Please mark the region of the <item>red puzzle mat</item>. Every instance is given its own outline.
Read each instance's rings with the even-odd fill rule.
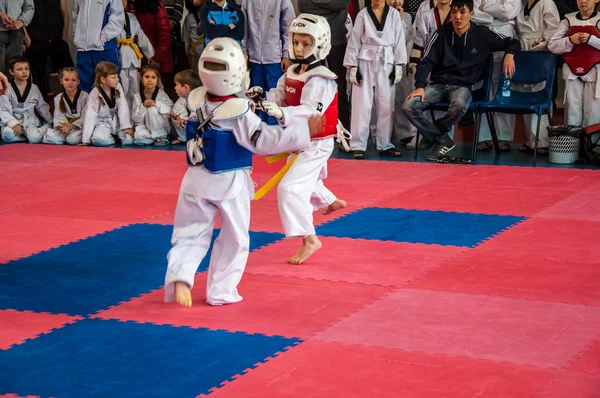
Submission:
[[[197,273],[192,309],[163,303],[162,279],[139,295],[85,317],[0,307],[0,356],[41,336],[87,321],[157,325],[302,339],[298,344],[234,375],[217,380],[205,394],[216,397],[397,397],[600,398],[600,226],[599,221],[600,171],[590,170],[347,160],[331,159],[326,185],[339,197],[348,201],[347,208],[329,216],[313,213],[316,227],[340,225],[339,235],[322,237],[323,249],[303,265],[290,265],[285,261],[298,250],[299,239],[282,239],[276,190],[252,205],[251,232],[276,237],[251,253],[239,290],[245,301],[232,306],[212,307],[203,304],[206,272]],[[170,151],[63,147],[39,145],[0,145],[0,168],[4,172],[0,187],[0,267],[16,266],[14,261],[135,224],[147,223],[164,230],[172,224],[180,181],[187,167],[182,152]],[[515,216],[523,218],[472,247],[349,238],[343,234],[344,222],[357,212],[384,209]],[[252,178],[262,186],[281,166],[257,158]],[[0,373],[0,397],[28,396],[26,391],[4,390]],[[378,228],[401,231],[403,226],[378,221]],[[157,261],[166,262],[167,233],[159,243],[166,248]],[[114,283],[136,283],[136,275]],[[148,353],[148,361],[162,360]],[[185,378],[206,377],[202,372]]]

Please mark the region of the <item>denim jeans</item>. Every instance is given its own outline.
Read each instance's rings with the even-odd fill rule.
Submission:
[[[9,60],[13,57],[22,55],[22,49],[24,37],[24,30],[22,27],[20,30],[6,31],[0,31],[0,71],[9,76]]]
[[[470,89],[466,87],[454,85],[440,85],[432,84],[424,88],[425,93],[424,98],[417,97],[405,102],[402,107],[402,111],[409,120],[419,131],[426,139],[433,141],[437,141],[451,130],[452,126],[460,120],[467,111],[472,99]],[[445,101],[449,102],[449,109],[443,117],[434,121],[430,120],[425,109],[431,104],[440,101]]]

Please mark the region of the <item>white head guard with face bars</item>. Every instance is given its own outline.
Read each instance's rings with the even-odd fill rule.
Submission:
[[[293,20],[289,32],[289,38],[288,42],[290,59],[295,63],[308,64],[312,64],[320,61],[325,60],[331,49],[331,36],[330,27],[325,17],[309,14],[300,14],[297,18]],[[297,58],[294,53],[293,42],[293,37],[294,33],[310,35],[313,39],[313,46],[309,52],[302,58]]]
[[[198,64],[199,75],[203,84],[209,93],[218,96],[226,96],[246,91],[250,83],[250,77],[246,62],[245,56],[239,44],[234,40],[230,38],[216,38],[209,43],[201,54]],[[222,70],[213,70],[218,68],[211,68],[206,66],[205,63],[219,64],[223,65]]]

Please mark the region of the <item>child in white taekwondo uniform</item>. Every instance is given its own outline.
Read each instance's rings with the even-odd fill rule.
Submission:
[[[299,151],[309,147],[311,135],[319,132],[322,127],[320,118],[303,119],[285,129],[265,124],[255,113],[253,102],[246,98],[237,98],[234,94],[248,90],[250,80],[243,51],[237,42],[229,38],[215,38],[207,45],[200,58],[199,65],[199,74],[204,85],[194,90],[188,97],[189,106],[197,112],[202,127],[200,138],[196,134],[195,129],[188,129],[188,162],[191,166],[183,178],[176,210],[172,240],[173,247],[168,254],[168,265],[165,281],[165,302],[177,301],[182,306],[189,307],[192,303],[191,292],[198,267],[209,249],[216,216],[220,218],[222,226],[219,234],[214,243],[207,277],[206,300],[209,305],[233,304],[243,300],[237,288],[244,271],[249,251],[250,202],[254,195],[254,186],[251,177],[252,153],[265,155],[285,151]]]
[[[381,156],[402,156],[391,142],[392,130],[392,117],[395,99],[395,85],[401,81],[403,65],[407,64],[406,44],[404,34],[404,26],[399,12],[386,4],[384,0],[373,0],[370,7],[363,8],[357,15],[344,60],[344,65],[350,69],[350,80],[353,84],[352,95],[351,130],[352,137],[350,144],[354,159],[364,159],[367,145],[372,108],[375,101],[377,113],[377,129],[376,146]]]
[[[51,125],[52,119],[49,108],[37,86],[30,81],[30,68],[29,61],[20,55],[9,60],[9,72],[14,77],[7,94],[0,97],[0,125],[3,142],[19,142],[40,143],[44,135]],[[36,109],[46,123],[42,124],[35,113]]]
[[[131,127],[130,112],[122,87],[119,83],[118,68],[113,64],[103,60],[97,66],[95,72],[95,86],[88,98],[88,102],[85,113],[82,137],[82,147],[92,144],[96,146],[105,146],[112,145],[116,142],[113,137],[116,133],[124,145],[132,145],[134,141],[134,133]]]
[[[522,51],[548,51],[548,43],[558,29],[560,22],[559,12],[553,0],[528,0],[520,9],[516,19],[516,27],[520,40]],[[532,152],[535,145],[537,121],[538,119],[536,115],[523,115],[525,127],[525,134],[527,138],[527,142],[519,148],[519,152]],[[547,116],[540,118],[540,130],[537,154],[548,154],[548,133],[547,128],[549,124]],[[546,83],[541,83],[534,85],[520,85],[517,89],[521,91],[535,92],[543,89]]]
[[[170,117],[173,106],[173,102],[163,89],[159,87],[161,80],[159,71],[154,65],[145,65],[141,71],[143,88],[139,93],[135,94],[133,105],[131,111],[131,119],[134,124],[134,143],[137,145],[147,145],[164,146],[170,144],[167,138],[171,129]]]
[[[565,92],[565,114],[566,124],[585,127],[600,122],[600,31],[600,14],[595,10],[598,0],[577,0],[578,12],[567,14],[561,22],[557,31],[550,41],[548,47],[555,54],[561,54],[565,65],[563,69],[563,77],[566,83]]]
[[[191,91],[201,86],[200,80],[196,72],[191,69],[188,69],[177,73],[174,78],[176,95],[178,95],[178,99],[173,106],[172,112],[170,114],[177,136],[178,137],[171,141],[171,144],[176,145],[184,143],[186,140],[186,125],[188,119],[195,119],[196,115],[189,110],[187,98]]]
[[[140,93],[140,74],[139,70],[143,56],[150,60],[154,56],[155,51],[150,41],[143,31],[135,15],[125,12],[125,20],[123,28],[118,37],[117,41],[119,48],[121,59],[121,67],[120,76],[126,99],[130,107],[132,106],[134,95]],[[123,8],[127,10],[128,0],[122,0]]]
[[[88,95],[78,87],[80,81],[77,70],[72,67],[62,69],[59,73],[60,82],[63,87],[63,93],[59,94],[54,97],[54,127],[48,130],[44,136],[43,142],[49,144],[60,144],[79,145],[82,141],[83,113],[87,105]]]
[[[302,245],[298,252],[287,261],[292,264],[301,264],[323,246],[315,233],[312,212],[324,207],[323,214],[328,214],[346,206],[346,202],[339,199],[324,186],[323,181],[327,176],[327,162],[334,148],[334,137],[341,135],[341,124],[338,119],[338,94],[335,74],[322,65],[331,48],[331,35],[329,25],[324,17],[308,14],[301,14],[292,22],[289,41],[290,45],[289,53],[293,63],[278,83],[277,87],[266,93],[266,101],[262,101],[262,108],[270,115],[278,119],[281,125],[287,126],[293,123],[304,123],[312,115],[324,114],[325,126],[322,133],[312,139],[310,147],[288,158],[288,163],[293,163],[278,185],[278,205],[284,231],[287,238],[302,237]],[[264,98],[264,91],[259,87],[254,87],[246,95],[258,99]]]

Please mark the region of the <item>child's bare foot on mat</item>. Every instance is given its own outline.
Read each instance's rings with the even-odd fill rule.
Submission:
[[[182,282],[175,282],[174,290],[176,302],[185,307],[192,307],[192,299],[190,289],[186,283]]]
[[[335,211],[342,209],[346,207],[346,201],[340,199],[336,199],[333,203],[324,208],[322,212],[323,215],[327,215]]]
[[[322,247],[322,244],[316,235],[309,235],[303,239],[303,243],[300,249],[295,256],[289,259],[288,262],[291,264],[301,264],[307,260],[308,258]]]

